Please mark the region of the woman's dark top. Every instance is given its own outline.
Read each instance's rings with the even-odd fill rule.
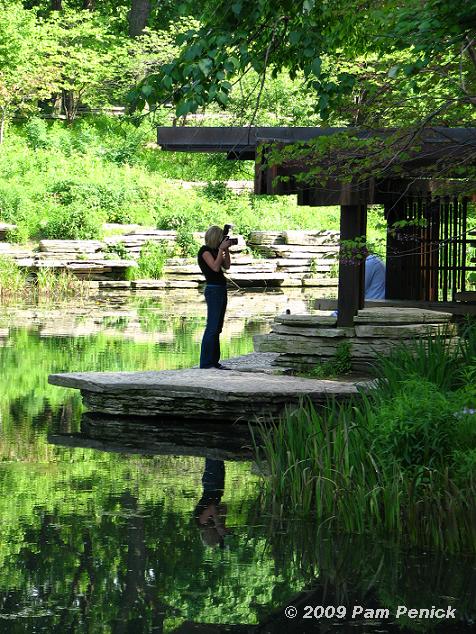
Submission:
[[[206,252],[210,252],[214,260],[218,254],[218,249],[212,249],[205,245],[200,248],[197,256],[198,264],[207,282],[211,284],[216,284],[226,286],[226,279],[221,269],[217,272],[212,270],[204,260],[203,255]]]

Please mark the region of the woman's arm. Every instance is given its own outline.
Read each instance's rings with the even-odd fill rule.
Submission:
[[[229,269],[231,264],[229,248],[226,248],[224,251],[223,265],[222,263],[223,268],[227,270]]]
[[[228,252],[229,244],[229,239],[225,238],[220,244],[218,249],[218,253],[216,258],[208,251],[204,252],[202,257],[206,263],[213,271],[218,272],[220,271],[222,267],[229,268],[230,264],[230,257]],[[227,260],[228,262],[228,266],[226,266]]]

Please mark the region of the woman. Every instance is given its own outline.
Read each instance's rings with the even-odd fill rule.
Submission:
[[[219,337],[222,330],[227,303],[227,295],[226,280],[222,269],[230,268],[230,256],[229,249],[231,245],[229,237],[223,237],[223,229],[217,226],[210,226],[205,235],[205,245],[201,247],[198,253],[198,264],[206,280],[205,298],[207,305],[207,322],[201,345],[200,368],[208,368],[227,369],[219,363],[220,357],[220,348]]]

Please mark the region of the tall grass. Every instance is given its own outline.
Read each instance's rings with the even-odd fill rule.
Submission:
[[[19,298],[24,297],[27,293],[27,274],[24,269],[20,269],[11,258],[4,257],[0,257],[0,301],[7,301],[12,298]]]
[[[76,302],[84,299],[89,293],[89,289],[86,283],[69,272],[64,270],[57,272],[47,269],[39,269],[34,277],[26,270],[20,267],[10,258],[0,258],[0,303],[6,304],[20,300],[25,301],[55,302],[68,300],[74,298]]]
[[[464,373],[476,369],[476,358],[472,353],[476,339],[476,328],[468,328],[461,346],[446,347],[442,337],[432,342],[416,342],[412,349],[398,349],[378,362],[379,381],[376,388],[347,403],[330,402],[319,411],[309,402],[304,402],[297,410],[289,411],[272,425],[258,424],[255,439],[257,458],[269,476],[265,481],[265,496],[276,513],[315,517],[319,525],[331,525],[335,530],[350,533],[370,533],[389,534],[413,544],[457,552],[476,552],[476,414],[476,383],[469,385],[464,382]]]

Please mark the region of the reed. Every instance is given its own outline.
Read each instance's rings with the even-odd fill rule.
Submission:
[[[79,279],[69,272],[64,270],[57,272],[46,269],[39,269],[36,276],[36,284],[32,289],[39,299],[50,299],[55,301],[72,298],[80,300],[84,298],[88,293],[88,288],[84,281]]]
[[[4,257],[0,257],[0,301],[7,301],[14,297],[19,299],[26,296],[28,284],[26,272],[18,267],[14,261],[9,258]]]
[[[55,302],[64,301],[74,298],[75,301],[82,301],[89,293],[89,289],[86,283],[67,271],[56,272],[49,269],[39,269],[35,277],[31,276],[25,269],[21,268],[10,258],[0,258],[0,303],[6,304],[19,301],[46,302],[51,301]]]
[[[399,349],[378,362],[379,379],[376,388],[349,403],[330,402],[318,411],[309,401],[270,424],[257,424],[254,441],[257,459],[262,471],[269,474],[264,483],[264,494],[275,514],[314,517],[319,526],[329,526],[338,531],[361,534],[365,533],[390,535],[416,545],[456,552],[476,552],[476,415],[468,405],[476,399],[476,384],[465,385],[462,368],[474,368],[476,362],[472,352],[476,338],[472,329],[457,349],[446,345],[443,338],[428,342],[416,342],[413,349]]]

